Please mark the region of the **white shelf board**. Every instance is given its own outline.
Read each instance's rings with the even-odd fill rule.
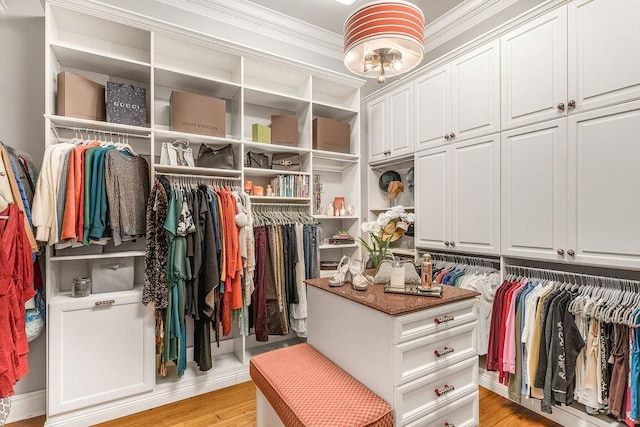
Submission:
[[[274,342],[262,343],[254,347],[246,348],[245,353],[248,359],[254,356],[270,351],[295,345],[306,342],[306,340],[302,338],[295,337],[288,339]]]
[[[386,211],[392,209],[392,207],[387,207],[385,208],[371,208],[370,211],[376,215]],[[410,207],[404,207],[404,210],[407,212],[413,212],[415,209],[416,208],[412,206]]]
[[[241,140],[225,137],[219,137],[204,135],[169,130],[155,127],[153,131],[155,136],[155,140],[160,141],[172,141],[178,139],[185,139],[193,143],[215,143],[227,145],[228,144],[240,144]]]
[[[245,176],[249,175],[250,176],[270,176],[274,177],[278,175],[297,175],[310,176],[310,173],[304,172],[287,171],[274,169],[269,169],[253,168],[245,167],[244,170]]]
[[[86,129],[92,129],[106,131],[110,132],[134,134],[146,139],[150,138],[151,132],[151,128],[146,127],[133,126],[113,123],[69,117],[54,115],[45,115],[46,118],[50,119],[53,124],[57,125],[74,127]]]
[[[230,177],[239,177],[241,173],[241,170],[229,169],[222,169],[198,167],[172,166],[156,164],[154,167],[156,172],[161,173],[167,173],[189,175],[213,176]]]
[[[89,50],[82,47],[64,43],[51,43],[50,46],[54,54],[60,65],[66,68],[70,68],[103,74],[113,77],[117,77],[133,81],[150,83],[150,64],[107,53]]]
[[[292,197],[286,197],[264,196],[255,196],[251,195],[250,198],[252,202],[264,203],[267,202],[276,203],[299,202],[298,204],[302,205],[306,204],[302,202],[310,202],[312,198]]]
[[[250,104],[257,105],[274,109],[294,112],[298,112],[310,104],[309,100],[301,98],[261,89],[249,87],[245,87],[244,92],[244,104]]]
[[[323,102],[314,101],[312,104],[312,111],[314,119],[317,116],[330,118],[339,121],[347,121],[351,119],[359,113],[354,110],[346,108],[341,106]]]
[[[350,163],[358,163],[360,156],[356,154],[336,152],[332,151],[313,149],[312,151],[315,159],[330,160],[335,162]]]
[[[269,153],[279,152],[309,153],[312,149],[300,147],[294,147],[275,144],[267,143],[263,143],[248,141],[242,141],[246,149],[245,152],[249,151],[264,152],[271,152]]]
[[[64,292],[56,291],[52,292],[52,296],[46,301],[50,304],[63,304],[61,305],[73,304],[81,299],[105,300],[114,299],[118,299],[141,295],[144,285],[141,283],[135,283],[133,289],[128,290],[100,293],[93,293],[85,297],[73,297],[71,291],[62,291]]]
[[[154,82],[157,85],[182,90],[199,93],[206,95],[229,100],[235,98],[238,94],[241,88],[238,84],[231,82],[221,81],[212,76],[196,73],[186,70],[182,70],[176,67],[159,65],[154,66],[155,77]]]
[[[350,167],[357,165],[359,161],[359,155],[341,153],[312,149],[313,157],[313,165],[312,167],[314,171],[335,172],[341,172]]]
[[[357,248],[359,245],[355,243],[354,243],[352,244],[325,244],[319,245],[319,249],[321,250],[334,249]]]
[[[143,257],[145,256],[145,251],[125,251],[123,252],[105,252],[98,254],[76,255],[53,256],[49,258],[53,262],[67,261],[100,259],[115,258]]]
[[[355,220],[359,219],[359,216],[340,216],[320,215],[313,215],[314,218],[319,219],[324,219],[343,220]]]

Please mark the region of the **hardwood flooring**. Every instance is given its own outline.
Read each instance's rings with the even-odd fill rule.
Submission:
[[[247,427],[256,425],[256,414],[255,387],[252,381],[235,386],[227,388],[122,418],[98,425],[100,427],[203,427],[207,426],[220,427]],[[480,388],[480,427],[507,427],[523,425],[529,427],[563,427],[483,388]],[[45,419],[43,416],[9,424],[5,427],[42,427]]]

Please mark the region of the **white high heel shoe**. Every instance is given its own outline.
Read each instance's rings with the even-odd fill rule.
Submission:
[[[349,268],[349,274],[351,277],[351,284],[355,290],[363,291],[367,289],[372,280],[364,274],[364,265],[362,261],[358,259],[352,259]]]
[[[350,256],[343,256],[338,266],[335,274],[329,278],[329,287],[338,287],[344,285],[346,276],[349,272],[349,268],[351,261]]]

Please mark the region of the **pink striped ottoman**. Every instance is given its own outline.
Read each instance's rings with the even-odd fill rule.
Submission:
[[[250,362],[250,375],[258,389],[258,426],[273,426],[275,421],[260,411],[269,412],[270,408],[262,398],[266,399],[280,419],[282,424],[288,427],[362,427],[366,426],[393,427],[393,413],[390,405],[308,344],[299,344],[254,356]]]

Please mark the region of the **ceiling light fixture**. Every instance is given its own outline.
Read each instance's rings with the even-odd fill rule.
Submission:
[[[385,83],[387,73],[396,75],[407,72],[419,65],[424,55],[424,15],[418,7],[406,1],[396,0],[392,1],[378,1],[366,4],[351,14],[346,20],[344,27],[344,63],[351,72],[369,78],[376,78],[379,84]]]

